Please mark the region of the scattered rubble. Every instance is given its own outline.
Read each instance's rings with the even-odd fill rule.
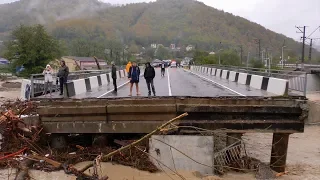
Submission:
[[[2,105],[2,111],[0,115],[0,133],[3,137],[1,146],[0,159],[0,167],[5,167],[18,168],[17,179],[23,179],[27,178],[29,168],[46,171],[54,171],[62,169],[68,174],[74,174],[85,179],[93,178],[73,168],[73,164],[85,161],[95,161],[99,155],[109,154],[116,151],[119,146],[98,148],[94,147],[84,147],[80,145],[71,145],[64,149],[51,149],[47,145],[42,145],[41,140],[42,130],[41,125],[27,125],[22,117],[27,117],[36,114],[37,103],[31,101],[27,102],[17,100],[14,102],[8,102]],[[152,164],[147,155],[132,146],[132,147],[115,154],[111,157],[111,161],[122,165],[131,166],[141,170],[152,172],[158,171],[158,169]],[[146,146],[141,148],[146,150]],[[101,179],[107,179],[105,177]]]
[[[57,171],[63,169],[66,174],[74,174],[80,179],[92,179],[97,180],[108,179],[108,177],[98,177],[97,168],[102,161],[110,161],[117,164],[133,167],[143,171],[156,172],[158,171],[157,167],[150,161],[148,153],[148,147],[141,142],[145,140],[152,135],[160,132],[165,133],[168,125],[174,126],[176,130],[178,125],[173,125],[174,121],[179,119],[179,117],[169,121],[149,134],[138,140],[114,140],[113,145],[100,147],[90,146],[85,146],[81,144],[69,144],[68,147],[61,149],[52,149],[45,140],[43,143],[44,132],[40,124],[32,125],[25,123],[23,117],[37,115],[37,102],[25,101],[18,100],[14,102],[8,102],[2,105],[2,112],[0,112],[0,133],[3,137],[1,146],[0,157],[0,167],[7,168],[17,168],[18,172],[15,179],[24,179],[28,178],[28,172],[29,168],[48,172]],[[247,172],[244,170],[258,171],[257,177],[270,177],[281,176],[282,174],[275,175],[274,171],[264,176],[262,173],[269,172],[269,168],[265,171],[261,168],[266,166],[261,165],[259,161],[246,156],[242,157],[230,159],[236,159],[227,163],[225,169],[234,170],[242,172]],[[82,169],[75,168],[74,165],[86,161],[93,162]],[[93,174],[86,174],[85,172],[89,167],[93,167]],[[235,158],[239,155],[234,154]]]

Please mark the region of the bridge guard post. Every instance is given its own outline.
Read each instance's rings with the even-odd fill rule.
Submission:
[[[288,145],[289,137],[290,134],[286,133],[274,133],[273,136],[272,147],[270,165],[271,169],[272,169],[277,172],[284,172],[285,170],[287,154]]]

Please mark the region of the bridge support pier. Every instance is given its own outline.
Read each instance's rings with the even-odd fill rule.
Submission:
[[[291,134],[285,133],[274,133],[273,136],[272,146],[271,155],[270,165],[271,169],[277,172],[285,172],[287,153],[289,139],[289,135]]]

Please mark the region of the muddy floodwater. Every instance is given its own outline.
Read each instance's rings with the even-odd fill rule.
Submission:
[[[291,180],[315,180],[320,179],[320,126],[305,126],[305,133],[290,135],[288,155],[287,158],[287,174],[276,179]],[[177,180],[181,179],[179,176],[171,172],[167,172],[151,173],[142,171],[129,167],[108,163],[102,163],[99,173],[100,175],[107,176],[112,180],[170,180],[172,179]],[[269,162],[272,139],[272,134],[266,134],[248,133],[243,136],[244,141],[246,142],[248,154],[264,162]],[[229,180],[246,180],[255,179],[254,173],[245,173],[247,174],[231,172],[223,176],[204,176],[197,172],[193,172],[179,171],[179,174],[188,180],[196,180],[200,179],[211,180],[218,180],[222,179]],[[30,176],[31,174],[32,179],[41,180],[76,180],[75,176],[66,175],[63,171],[47,173],[45,172],[31,170]],[[0,171],[0,179],[6,179],[13,180],[15,177],[15,169],[4,169]],[[83,166],[86,162],[82,163],[76,166]],[[90,174],[93,171],[86,171]]]

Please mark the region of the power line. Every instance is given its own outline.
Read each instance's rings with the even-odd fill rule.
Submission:
[[[316,28],[307,38],[308,38],[316,32],[320,27],[320,26]]]

